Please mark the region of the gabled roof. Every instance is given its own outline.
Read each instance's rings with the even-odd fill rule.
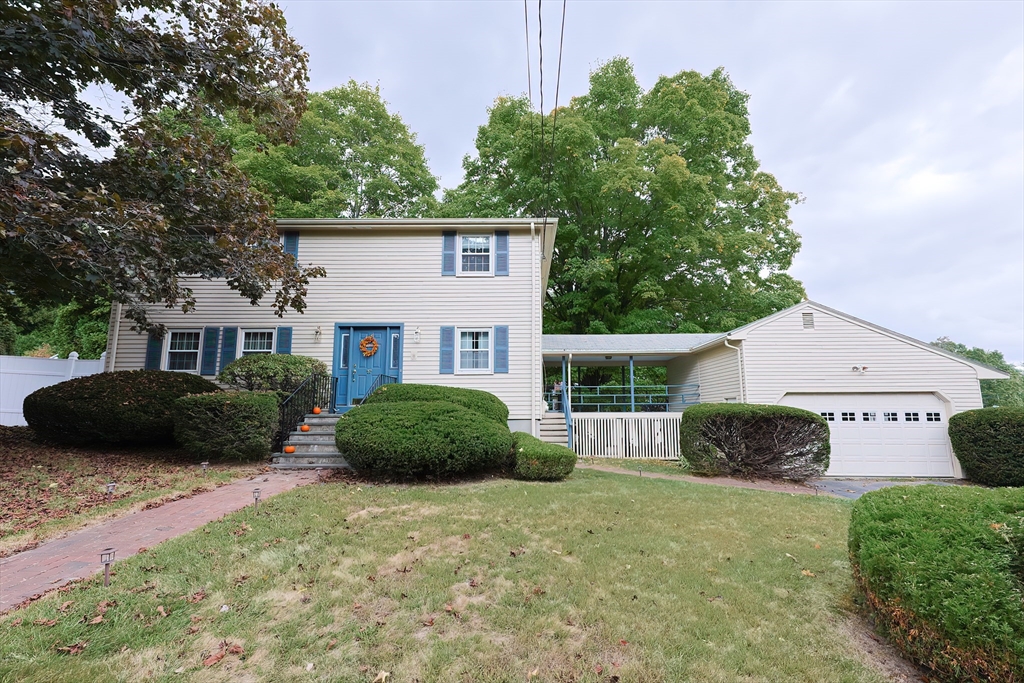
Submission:
[[[839,318],[868,329],[905,342],[922,349],[974,367],[978,372],[978,379],[1006,379],[1010,376],[1003,371],[983,363],[978,362],[960,355],[858,318],[819,303],[809,300],[805,301],[733,330],[726,335],[728,339],[742,340],[752,331],[766,324],[797,310],[805,308],[812,308]]]

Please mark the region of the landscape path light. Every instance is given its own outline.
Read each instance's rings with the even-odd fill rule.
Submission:
[[[204,460],[201,464],[203,472],[204,477],[207,476],[207,472],[209,464],[209,462]]]
[[[111,482],[106,484],[106,493],[107,503],[111,502],[114,491],[116,487],[116,483]]]
[[[256,488],[253,490],[254,508],[256,513],[258,514],[258,505],[260,500],[261,490],[260,488]]]
[[[315,470],[318,482],[322,483],[322,472],[323,468],[319,467],[318,466]]]
[[[104,586],[108,588],[110,580],[110,565],[114,560],[116,552],[114,548],[107,548],[100,552],[100,560],[104,567]]]

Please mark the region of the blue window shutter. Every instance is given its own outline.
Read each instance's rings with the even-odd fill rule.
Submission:
[[[284,252],[293,255],[297,260],[298,256],[299,233],[294,231],[291,231],[283,233],[283,248]]]
[[[218,371],[224,368],[236,358],[237,339],[238,327],[225,327],[222,334],[221,345],[220,363]]]
[[[495,231],[495,276],[509,276],[509,231]]]
[[[456,232],[452,231],[444,231],[442,235],[442,276],[454,276],[456,273],[456,251],[457,241]]]
[[[276,353],[281,354],[291,354],[292,336],[292,327],[277,327],[277,336]]]
[[[494,326],[494,360],[493,373],[509,373],[509,330],[508,326]]]
[[[155,332],[151,331],[148,336],[145,361],[145,369],[152,370],[159,370],[161,366],[162,336]]]
[[[455,327],[441,327],[440,342],[440,374],[454,374],[455,358]]]
[[[218,344],[220,335],[220,328],[214,327],[205,327],[203,333],[201,357],[200,374],[206,376],[215,375],[216,373]]]

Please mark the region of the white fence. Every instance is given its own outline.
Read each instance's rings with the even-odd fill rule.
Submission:
[[[79,360],[77,352],[72,352],[67,359],[58,359],[0,355],[0,425],[10,426],[25,425],[22,409],[24,398],[38,389],[77,377],[81,377],[102,372],[105,361],[105,352],[99,360]]]
[[[680,413],[573,413],[573,448],[580,457],[645,458],[675,460],[680,458]]]

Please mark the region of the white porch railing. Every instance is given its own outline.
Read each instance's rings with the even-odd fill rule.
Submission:
[[[24,398],[38,389],[71,379],[98,373],[103,371],[106,353],[99,360],[79,360],[77,352],[72,352],[67,359],[58,359],[0,355],[0,425],[10,426],[25,425],[22,409]]]
[[[599,457],[678,460],[681,454],[679,433],[681,413],[587,413],[573,412],[573,449],[580,457]]]

